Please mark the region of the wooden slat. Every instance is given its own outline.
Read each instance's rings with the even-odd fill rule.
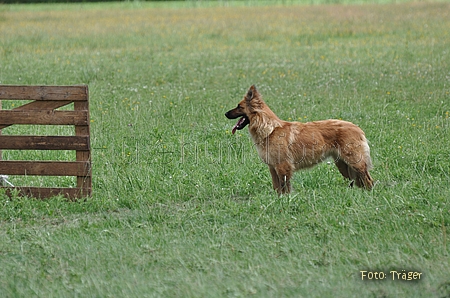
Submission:
[[[42,100],[38,101],[33,101],[28,103],[21,106],[19,106],[11,110],[51,110],[56,109],[69,104],[73,102],[74,101],[68,101],[48,100]]]
[[[33,124],[44,125],[88,125],[88,111],[65,111],[43,110],[30,110],[26,111],[20,110],[4,110],[0,112],[0,125],[24,124],[28,124],[33,125]]]
[[[73,150],[90,151],[90,145],[89,136],[18,136],[0,135],[0,149],[19,150]]]
[[[42,176],[91,176],[90,166],[90,162],[77,162],[55,161],[0,161],[0,173],[8,175],[29,175],[31,176],[35,175]]]
[[[72,101],[34,101],[12,109],[12,111],[33,110],[52,110],[66,105],[72,103]],[[13,124],[10,124],[6,125],[0,125],[0,129],[1,129],[5,128]]]
[[[58,195],[62,195],[67,198],[73,200],[90,196],[92,193],[92,189],[76,188],[53,188],[31,187],[0,187],[6,190],[6,195],[11,197],[14,190],[18,190],[20,196],[24,196],[29,197],[40,199],[45,199],[53,197]]]
[[[83,101],[87,100],[88,95],[87,90],[87,86],[30,86],[8,85],[0,85],[0,99],[28,100],[47,100],[70,101]]]

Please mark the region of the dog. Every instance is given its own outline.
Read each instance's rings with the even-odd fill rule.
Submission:
[[[289,122],[279,119],[263,100],[261,95],[253,84],[236,107],[224,114],[229,119],[240,118],[232,130],[232,135],[237,130],[241,130],[248,125],[250,134],[259,156],[268,166],[271,174],[273,187],[279,195],[291,192],[291,185],[290,181],[295,171],[302,169],[310,168],[331,157],[342,176],[351,181],[350,186],[354,183],[359,187],[369,190],[373,188],[373,180],[369,173],[372,166],[370,155],[370,149],[364,133],[358,126],[350,122],[334,119],[302,123],[298,122]]]

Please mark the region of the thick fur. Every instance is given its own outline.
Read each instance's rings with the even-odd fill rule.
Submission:
[[[233,133],[249,125],[249,131],[261,159],[268,165],[272,178],[273,187],[279,194],[291,192],[290,179],[296,170],[313,167],[327,158],[331,157],[342,175],[352,181],[350,185],[356,184],[356,186],[370,190],[373,186],[373,181],[369,173],[372,166],[369,147],[364,132],[357,126],[350,122],[339,120],[326,120],[303,123],[299,122],[289,122],[279,119],[265,103],[255,86],[251,87],[235,109],[229,111],[224,115],[231,120],[241,117],[233,129]]]

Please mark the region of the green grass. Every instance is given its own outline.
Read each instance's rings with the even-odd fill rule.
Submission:
[[[282,0],[271,6],[230,6],[210,5],[155,7],[146,3],[59,5],[0,6],[0,84],[89,84],[90,94],[94,197],[70,204],[59,197],[45,201],[0,195],[0,293],[2,297],[390,297],[447,297],[450,293],[450,271],[448,233],[450,222],[450,141],[450,70],[450,6],[448,2],[348,5],[287,5]],[[359,124],[370,141],[376,185],[372,192],[350,189],[335,168],[325,163],[309,171],[298,172],[293,179],[294,193],[278,198],[271,188],[269,170],[258,158],[245,129],[231,136],[232,122],[223,113],[234,107],[251,84],[256,84],[268,104],[281,118],[301,121],[340,118]],[[55,153],[3,151],[4,159],[62,159],[73,157],[73,153]],[[420,282],[391,280],[390,270],[422,272]],[[67,133],[51,127],[29,128],[19,126],[3,129],[3,135],[19,132]],[[386,272],[388,279],[381,281],[361,281],[361,270]],[[12,183],[48,183],[32,177],[11,177]],[[19,103],[3,101],[4,110]]]

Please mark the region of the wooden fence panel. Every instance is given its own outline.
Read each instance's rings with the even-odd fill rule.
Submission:
[[[77,176],[77,187],[72,188],[62,187],[41,188],[37,187],[6,187],[6,193],[10,196],[16,189],[21,195],[39,198],[46,198],[57,195],[62,195],[71,199],[89,196],[92,194],[90,136],[89,101],[88,86],[24,86],[0,85],[0,175],[61,176]],[[76,161],[9,161],[2,160],[2,150],[76,150]],[[75,127],[75,136],[49,136],[3,135],[1,130],[12,125],[71,125]],[[1,110],[1,100],[34,100],[23,105],[10,110]],[[74,110],[55,110],[61,107],[73,103]]]

